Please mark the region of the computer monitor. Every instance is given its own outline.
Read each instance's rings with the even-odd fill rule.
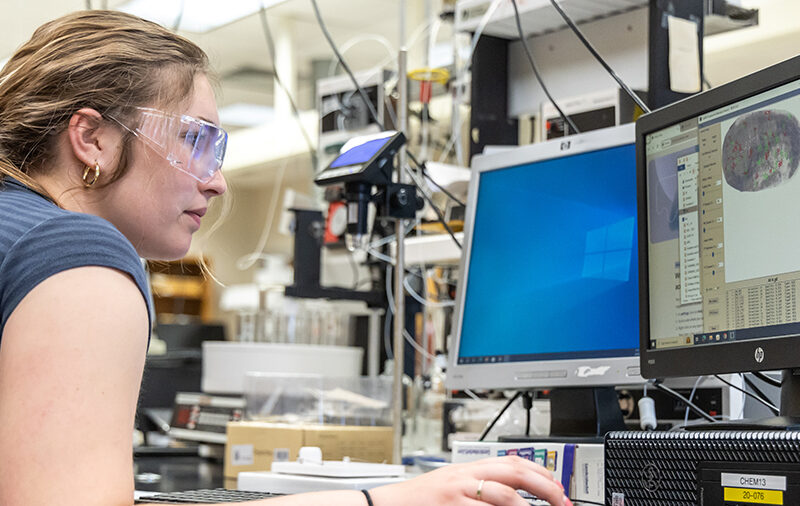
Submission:
[[[549,389],[557,387],[587,387],[644,383],[639,373],[638,346],[639,326],[634,126],[630,124],[474,157],[466,212],[463,256],[457,293],[454,334],[447,373],[447,387],[454,389]]]
[[[636,153],[639,199],[639,255],[641,267],[641,364],[644,377],[653,378],[779,369],[789,371],[800,366],[800,225],[800,177],[797,173],[800,156],[800,56],[642,116],[636,123]],[[784,375],[781,408],[782,414],[798,415],[797,388],[792,372]]]

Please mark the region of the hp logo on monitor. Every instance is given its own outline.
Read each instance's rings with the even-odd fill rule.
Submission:
[[[763,348],[759,347],[757,347],[754,353],[754,357],[757,363],[759,363],[763,362],[765,355]]]

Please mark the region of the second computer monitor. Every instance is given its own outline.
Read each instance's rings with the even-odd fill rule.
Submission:
[[[634,127],[626,125],[475,157],[465,224],[464,251],[457,297],[456,321],[448,371],[448,386],[455,389],[474,388],[540,388],[641,383],[638,359],[639,325]]]
[[[781,369],[786,370],[781,411],[800,416],[800,377],[790,371],[800,369],[800,226],[800,179],[797,174],[800,153],[800,57],[794,58],[648,114],[637,121],[637,163],[639,167],[641,276],[644,288],[641,292],[641,346],[643,375],[651,378]]]

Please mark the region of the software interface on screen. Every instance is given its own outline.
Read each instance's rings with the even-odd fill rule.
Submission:
[[[620,146],[480,173],[471,245],[466,271],[466,288],[457,364],[508,362],[577,358],[637,356],[639,338],[635,155],[634,144]]]
[[[645,141],[649,242],[650,349],[715,345],[719,343],[800,333],[798,294],[800,285],[800,178],[796,174],[800,157],[800,83],[794,82],[647,135]]]

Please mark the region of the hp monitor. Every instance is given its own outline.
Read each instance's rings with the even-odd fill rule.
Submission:
[[[644,377],[652,378],[766,370],[785,370],[781,406],[782,414],[798,415],[797,386],[793,370],[800,366],[800,173],[800,58],[795,58],[642,116],[636,124],[636,157],[639,197],[639,255],[641,266],[641,364]]]
[[[639,326],[634,126],[626,125],[474,157],[466,214],[464,244],[456,304],[454,340],[450,348],[447,384],[452,389],[519,389],[609,386],[640,383],[638,351]]]

